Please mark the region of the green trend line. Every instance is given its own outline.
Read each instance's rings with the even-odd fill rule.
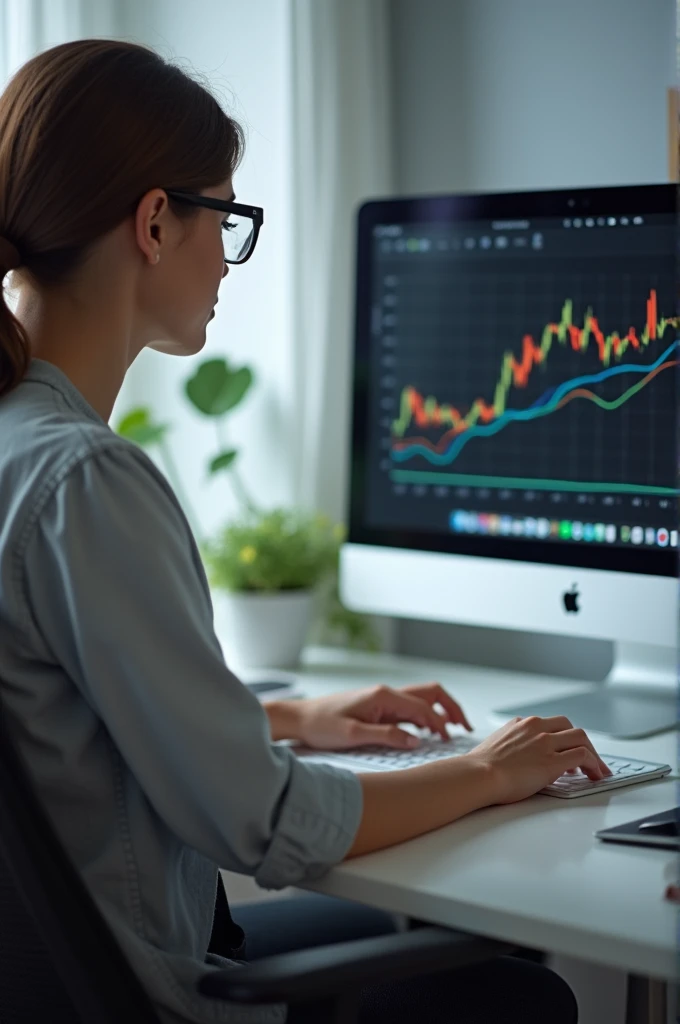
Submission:
[[[606,400],[589,390],[581,389],[571,392],[559,402],[558,409],[575,397],[586,397],[601,408],[607,410],[614,410],[622,405],[635,394],[644,388],[652,377],[667,366],[678,365],[673,363],[663,365],[634,385],[616,399],[610,400]]]
[[[389,475],[391,480],[398,483],[430,484],[478,487],[520,489],[565,491],[603,493],[629,493],[674,496],[680,494],[680,489],[648,485],[619,483],[598,483],[518,477],[504,477],[424,471],[392,470]]]

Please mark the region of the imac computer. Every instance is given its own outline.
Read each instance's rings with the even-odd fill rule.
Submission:
[[[613,641],[614,659],[610,676],[578,696],[529,707],[495,709],[505,714],[567,714],[577,725],[627,738],[675,728],[678,525],[677,429],[676,186],[671,184],[509,194],[442,196],[368,201],[359,211],[349,540],[341,552],[341,592],[349,607],[369,612]]]

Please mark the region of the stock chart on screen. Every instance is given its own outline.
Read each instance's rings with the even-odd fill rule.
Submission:
[[[627,215],[501,222],[378,224],[374,229],[368,400],[367,515],[376,526],[596,545],[677,547],[674,504],[678,492],[675,448],[678,351],[674,264],[675,224],[668,216]]]

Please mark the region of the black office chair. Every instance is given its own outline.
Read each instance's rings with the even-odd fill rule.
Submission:
[[[9,731],[7,715],[0,701],[0,1023],[5,1024],[159,1024],[158,1017],[148,997],[117,944],[76,869],[72,865],[36,795]],[[304,1003],[312,1024],[355,1024],[358,990],[364,983],[385,981],[474,964],[510,951],[503,944],[439,928],[423,927],[416,930],[266,958],[235,970],[206,973],[198,987],[206,996],[242,1003]]]

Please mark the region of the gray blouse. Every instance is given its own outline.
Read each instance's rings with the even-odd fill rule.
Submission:
[[[253,1024],[285,1021],[285,1007],[240,1007],[209,1001],[195,993],[195,981],[210,963],[238,970],[236,963],[208,954],[219,866],[253,876],[260,886],[275,889],[319,876],[345,856],[356,834],[362,811],[361,784],[351,772],[299,761],[286,746],[272,744],[266,715],[258,701],[226,667],[213,627],[210,594],[196,545],[184,515],[167,481],[143,452],[114,433],[57,367],[35,359],[24,383],[0,400],[0,692],[40,795],[64,843],[122,947],[165,1020]]]

